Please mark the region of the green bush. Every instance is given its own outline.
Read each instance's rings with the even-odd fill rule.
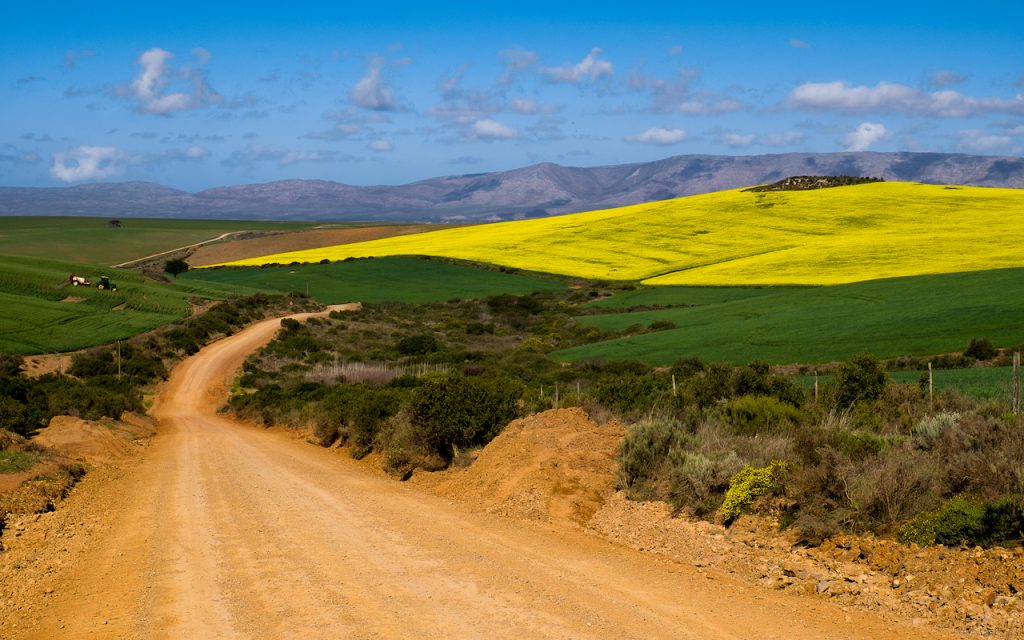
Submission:
[[[982,361],[991,360],[999,353],[988,339],[972,339],[967,349],[964,353],[964,356]]]
[[[407,356],[412,356],[425,355],[439,351],[441,349],[441,345],[435,337],[425,334],[418,334],[405,337],[400,340],[396,345],[396,349],[400,355]]]
[[[781,493],[784,487],[784,477],[790,465],[782,461],[773,461],[767,466],[760,468],[747,465],[732,478],[722,506],[722,513],[725,524],[729,525],[758,498],[762,496]]]
[[[781,402],[773,397],[760,395],[745,395],[728,402],[724,408],[724,414],[728,423],[736,433],[744,435],[751,435],[776,431],[781,431],[800,423],[802,416],[800,410],[788,404]]]
[[[626,491],[629,497],[636,499],[650,499],[656,496],[654,484],[671,450],[681,442],[681,433],[672,422],[660,420],[646,420],[630,427],[621,443],[618,458],[618,488]]]
[[[881,397],[885,389],[888,377],[879,360],[868,354],[862,354],[856,356],[839,367],[834,380],[836,404],[843,408],[850,407],[859,402],[872,402]]]
[[[1007,541],[1017,541],[1024,537],[1024,511],[1018,502],[1009,499],[988,503],[957,496],[937,510],[920,514],[900,528],[897,533],[898,540],[907,544],[916,543],[925,546],[940,544],[948,546],[973,545],[987,546]]]
[[[446,462],[450,463],[454,455],[454,447],[463,447],[485,445],[519,413],[517,406],[524,392],[523,384],[507,378],[486,379],[457,376],[437,376],[428,379],[413,392],[408,409],[411,423],[426,445]]]

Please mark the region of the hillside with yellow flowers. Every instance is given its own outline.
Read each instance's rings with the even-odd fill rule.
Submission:
[[[458,228],[358,243],[283,253],[229,263],[239,266],[401,255],[427,255],[482,262],[527,270],[594,279],[637,280],[653,285],[828,285],[902,276],[960,272],[1024,266],[1024,190],[933,185],[892,182],[802,191],[757,192],[734,190],[562,216]]]

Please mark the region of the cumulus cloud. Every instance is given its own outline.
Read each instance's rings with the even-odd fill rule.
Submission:
[[[169,61],[175,54],[155,46],[139,55],[136,62],[142,69],[128,88],[118,88],[117,94],[131,97],[136,100],[140,111],[158,115],[170,115],[177,112],[200,108],[205,106],[222,102],[223,98],[208,85],[201,69],[186,65],[176,70],[170,67]],[[168,86],[173,81],[191,84],[191,91],[168,91]],[[206,54],[198,57],[201,65],[209,60],[209,53],[202,50]]]
[[[390,152],[394,149],[392,143],[386,140],[378,139],[370,142],[367,146],[369,150],[380,153]]]
[[[623,139],[627,142],[661,145],[672,145],[681,142],[686,138],[686,134],[684,130],[677,128],[670,129],[666,128],[654,127],[634,136],[628,136]]]
[[[927,92],[896,83],[881,82],[874,86],[850,86],[842,81],[822,83],[805,83],[795,88],[788,98],[788,104],[794,108],[836,111],[847,113],[887,112],[938,117],[968,117],[996,113],[1024,114],[1024,94],[1019,94],[1012,99],[971,97],[951,90]]]
[[[803,49],[810,49],[813,47],[805,41],[798,39],[789,39],[789,45],[794,48]]]
[[[123,174],[125,169],[124,156],[119,150],[113,147],[87,146],[80,146],[65,152],[54,153],[51,169],[51,175],[57,179],[66,182],[78,182],[106,178]]]
[[[882,123],[876,123],[864,122],[846,136],[844,141],[847,146],[847,151],[856,152],[868,150],[875,143],[885,139],[890,135],[887,129]]]
[[[379,111],[393,111],[397,109],[397,105],[393,89],[385,83],[381,75],[385,64],[384,59],[378,56],[370,56],[367,74],[357,82],[350,92],[350,98],[353,104],[368,110]]]
[[[960,84],[964,82],[968,79],[965,75],[949,70],[938,70],[930,74],[929,81],[932,86],[939,87],[945,87]]]
[[[612,75],[614,68],[612,63],[598,58],[602,51],[600,47],[594,47],[580,62],[574,65],[541,68],[540,73],[544,75],[552,82],[574,84],[581,84],[593,82],[603,77]]]
[[[76,67],[78,63],[87,58],[91,58],[96,56],[96,52],[91,50],[68,50],[65,54],[65,59],[64,64],[66,69],[70,71]]]
[[[474,122],[471,128],[472,136],[477,139],[485,141],[506,140],[518,138],[520,134],[518,130],[491,119],[484,119]]]

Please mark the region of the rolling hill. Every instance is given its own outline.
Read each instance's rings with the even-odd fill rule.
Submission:
[[[800,153],[748,156],[683,155],[651,162],[591,167],[567,167],[547,162],[508,171],[439,177],[402,185],[356,186],[325,180],[288,180],[269,183],[220,187],[192,193],[152,183],[139,182],[86,184],[59,188],[0,187],[0,215],[89,215],[198,218],[419,221],[462,221],[529,218],[621,206],[771,182],[788,176],[805,174],[878,176],[890,180],[932,183],[1024,188],[1024,159],[956,154],[859,152],[855,153]]]
[[[230,263],[236,265],[302,262],[389,255],[434,255],[591,279],[640,280],[646,284],[722,286],[839,284],[883,278],[1024,266],[1022,213],[1024,209],[1024,190],[942,186],[905,183],[878,183],[819,190],[757,193],[735,190],[571,215],[460,228],[331,247],[272,255]]]

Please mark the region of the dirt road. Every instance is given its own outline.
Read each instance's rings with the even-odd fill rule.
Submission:
[[[845,611],[825,601],[782,594],[612,544],[589,534],[465,512],[464,508],[371,473],[336,454],[278,433],[238,424],[216,413],[233,372],[247,353],[270,338],[279,323],[270,320],[208,347],[176,368],[153,413],[161,420],[158,434],[139,461],[119,475],[84,486],[52,517],[55,523],[37,522],[54,554],[34,561],[48,565],[36,586],[4,601],[3,638],[759,638],[884,638],[941,637],[907,625],[899,628],[863,612]],[[61,532],[87,526],[94,532],[83,538]],[[44,605],[32,609],[25,602],[34,598]],[[18,537],[9,552],[18,557]]]

